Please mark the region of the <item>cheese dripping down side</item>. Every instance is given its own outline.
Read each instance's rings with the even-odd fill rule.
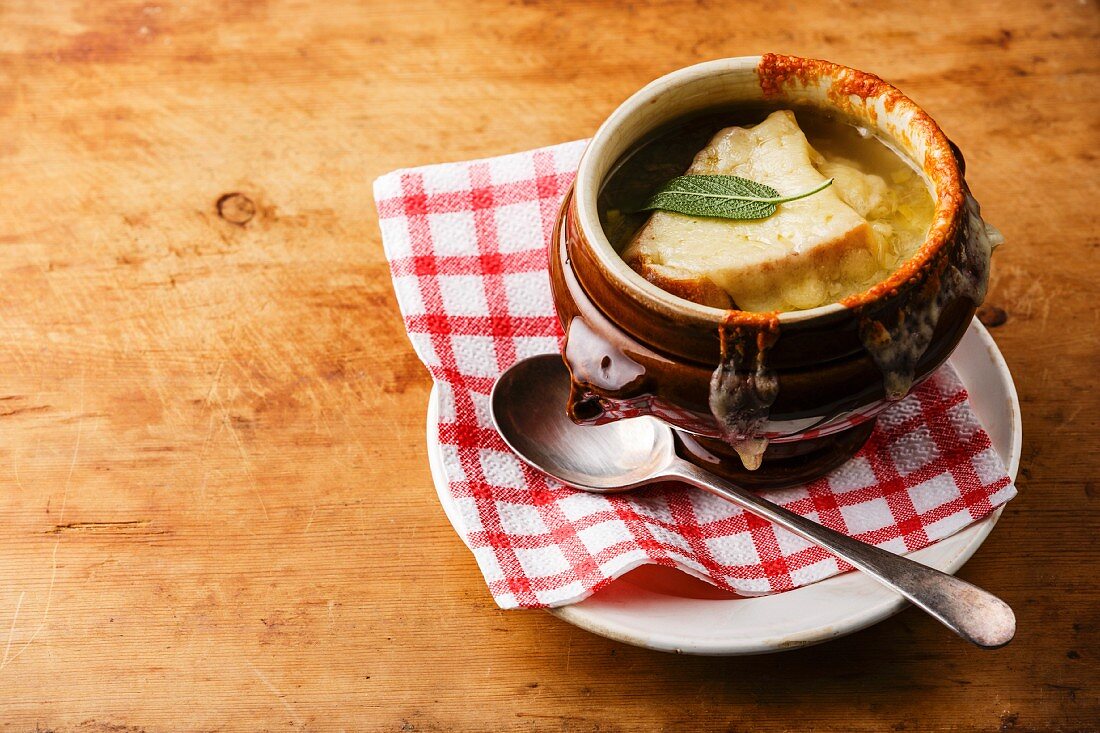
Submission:
[[[930,344],[941,314],[948,305],[962,298],[969,299],[976,306],[981,304],[986,295],[992,250],[1005,241],[1000,232],[982,220],[978,203],[967,189],[965,193],[966,210],[959,234],[959,245],[940,272],[930,277],[905,307],[888,306],[880,312],[862,314],[860,318],[860,336],[865,348],[882,373],[887,398],[894,401],[904,398],[912,387],[917,366]]]
[[[778,317],[765,317],[753,328],[731,325],[732,312],[719,330],[721,357],[710,383],[709,406],[726,440],[737,453],[746,469],[755,470],[760,467],[769,440],[759,434],[769,415],[770,407],[778,395],[779,387],[776,376],[767,366],[767,353],[778,337]]]

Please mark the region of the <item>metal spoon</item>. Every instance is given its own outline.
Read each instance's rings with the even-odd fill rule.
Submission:
[[[727,500],[814,543],[886,585],[977,646],[995,648],[1010,642],[1015,632],[1015,617],[1010,607],[999,598],[967,582],[831,530],[737,486],[675,455],[672,429],[652,418],[635,418],[598,426],[578,426],[569,419],[564,409],[570,388],[568,371],[559,356],[551,354],[529,358],[514,365],[497,380],[491,396],[492,417],[505,442],[527,463],[564,483],[583,490],[601,493],[626,491],[665,480],[680,480]]]

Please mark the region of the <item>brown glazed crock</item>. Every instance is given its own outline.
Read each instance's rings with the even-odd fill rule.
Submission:
[[[752,487],[784,486],[819,476],[851,457],[869,437],[876,415],[939,367],[957,346],[985,294],[990,250],[1000,235],[984,223],[964,181],[962,157],[932,119],[902,93],[876,76],[827,62],[772,54],[707,62],[663,76],[631,97],[601,126],[582,158],[574,187],[565,200],[549,249],[554,299],[566,337],[563,354],[575,386],[570,408],[575,421],[593,424],[650,414],[677,428],[682,455]],[[937,208],[928,237],[917,253],[889,279],[842,302],[794,313],[757,314],[706,307],[661,290],[629,268],[612,248],[598,223],[596,198],[613,165],[647,134],[678,118],[710,109],[761,103],[796,109],[812,106],[874,130],[915,162],[929,182]],[[735,345],[746,363],[760,363],[779,388],[758,433],[771,441],[758,471],[745,470],[709,407],[712,374]]]

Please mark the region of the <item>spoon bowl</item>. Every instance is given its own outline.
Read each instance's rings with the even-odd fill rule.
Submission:
[[[494,421],[503,439],[526,463],[572,486],[599,493],[623,492],[664,478],[662,471],[674,456],[672,432],[653,418],[642,417],[594,426],[580,426],[571,421],[565,412],[570,390],[569,373],[560,356],[552,353],[522,360],[502,375],[494,386],[491,397],[491,408]]]

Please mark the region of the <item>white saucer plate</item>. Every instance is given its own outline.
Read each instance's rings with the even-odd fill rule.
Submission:
[[[860,572],[848,572],[799,589],[763,597],[743,598],[729,594],[677,570],[645,565],[625,575],[596,594],[576,604],[549,610],[565,621],[605,637],[656,650],[705,655],[737,655],[775,652],[819,643],[863,629],[901,611],[908,602]],[[950,360],[968,389],[972,406],[1014,481],[1018,470],[1022,440],[1020,410],[1016,391],[1006,363],[987,330],[975,319]],[[1002,514],[1000,509],[983,520],[938,543],[910,554],[911,559],[953,574],[977,551]],[[427,431],[429,461],[438,496],[453,527],[460,529],[460,517],[446,487],[435,426],[438,414],[438,392],[433,388],[428,406]]]

